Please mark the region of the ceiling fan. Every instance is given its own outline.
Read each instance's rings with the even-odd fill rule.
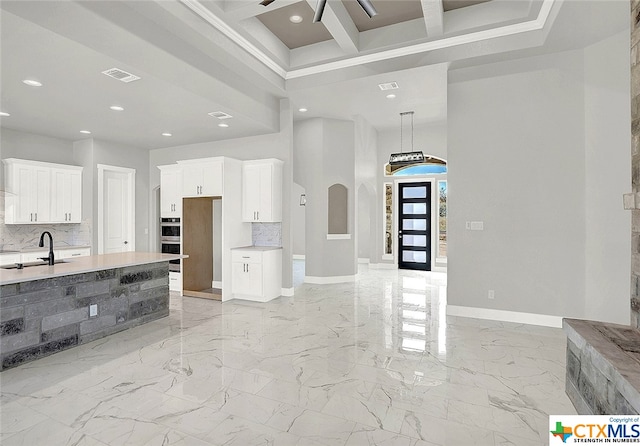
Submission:
[[[371,18],[378,14],[374,7],[369,0],[357,0],[357,1],[368,16]],[[317,4],[316,9],[314,16],[313,23],[320,22],[322,17],[323,13],[327,0],[317,0]],[[259,3],[264,6],[268,6],[276,0],[264,0]]]

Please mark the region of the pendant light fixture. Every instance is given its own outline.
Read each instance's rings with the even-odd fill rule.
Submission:
[[[414,125],[414,111],[400,112],[400,130],[401,136],[400,145],[401,153],[393,153],[390,155],[389,162],[390,165],[401,165],[418,164],[424,162],[424,155],[422,151],[414,151],[413,141]],[[403,150],[403,118],[408,115],[411,117],[411,151],[404,153]]]

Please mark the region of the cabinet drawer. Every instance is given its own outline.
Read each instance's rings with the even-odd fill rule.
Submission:
[[[3,253],[1,254],[0,255],[0,265],[8,265],[18,263],[20,263],[21,259],[21,254],[19,253]]]
[[[77,257],[90,256],[90,248],[79,248],[77,249],[62,249],[56,252],[56,257],[60,259],[64,259]]]
[[[241,250],[232,250],[232,262],[251,263],[262,263],[262,252],[257,251]]]

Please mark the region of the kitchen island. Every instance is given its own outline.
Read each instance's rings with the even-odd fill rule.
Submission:
[[[185,256],[155,253],[127,252],[76,258],[50,266],[45,264],[21,269],[0,269],[0,371],[8,368],[118,332],[169,315],[169,261]]]

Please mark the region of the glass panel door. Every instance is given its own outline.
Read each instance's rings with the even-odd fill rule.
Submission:
[[[398,205],[398,245],[399,249],[398,266],[402,269],[431,270],[431,185],[428,181],[418,183],[398,183],[399,196]]]

